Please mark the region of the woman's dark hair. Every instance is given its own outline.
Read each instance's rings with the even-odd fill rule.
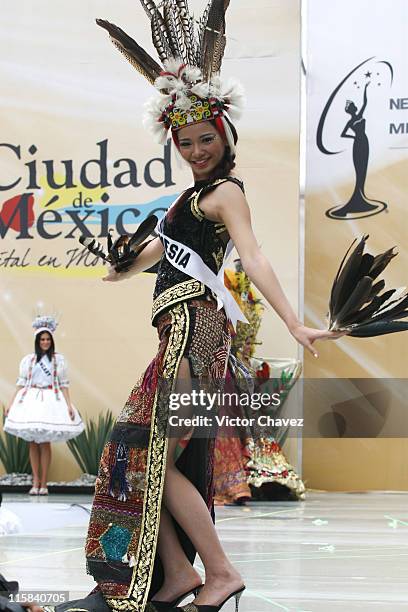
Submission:
[[[228,143],[226,143],[224,155],[220,162],[214,169],[210,177],[205,181],[203,181],[203,185],[208,182],[208,183],[221,178],[228,176],[235,166],[235,154],[232,154]],[[172,222],[177,212],[189,198],[196,189],[196,185],[195,185],[184,192],[176,205],[172,207],[168,214],[167,219]],[[238,134],[233,124],[225,117],[225,119],[232,133],[235,145],[238,141]],[[178,139],[177,132],[173,132],[173,138],[174,142],[178,147]],[[211,123],[220,134],[220,132],[215,120],[210,120],[209,123]]]
[[[46,333],[50,336],[51,342],[50,348],[46,351],[46,355],[47,355],[50,361],[51,361],[53,356],[55,352],[55,346],[53,337],[49,332],[45,330],[35,335],[35,351],[37,358],[36,362],[39,362],[44,354],[40,347],[40,339],[42,335]]]

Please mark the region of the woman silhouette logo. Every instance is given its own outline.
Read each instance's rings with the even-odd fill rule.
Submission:
[[[366,132],[366,120],[363,116],[367,106],[367,90],[371,81],[367,81],[364,87],[363,102],[359,111],[353,100],[347,100],[345,110],[350,116],[341,134],[341,138],[348,138],[353,140],[352,154],[355,171],[355,186],[351,196],[346,204],[337,205],[326,211],[326,216],[333,219],[346,220],[362,218],[378,214],[387,208],[387,204],[379,200],[369,199],[365,193],[365,186],[369,156],[369,142]],[[335,89],[329,98],[324,109],[319,122],[317,133],[317,147],[325,154],[329,155],[339,153],[327,150],[323,143],[323,127],[328,112],[333,101],[343,84],[364,64],[374,58],[370,58],[360,64],[349,73]],[[381,61],[380,64],[385,64],[391,73],[391,83],[393,74],[391,65],[387,62]],[[372,75],[368,71],[364,76],[368,78]]]

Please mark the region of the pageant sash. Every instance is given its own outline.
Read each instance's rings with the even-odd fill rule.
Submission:
[[[167,236],[163,232],[163,218],[158,225],[156,231],[162,239],[166,256],[171,265],[210,288],[217,297],[217,311],[224,307],[226,314],[235,329],[238,320],[247,323],[249,322],[239,307],[233,296],[224,283],[224,272],[226,265],[226,261],[234,246],[232,240],[229,241],[221,268],[217,274],[214,273],[198,254],[191,248]]]

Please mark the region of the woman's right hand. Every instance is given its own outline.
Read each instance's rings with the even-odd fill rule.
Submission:
[[[9,413],[11,405],[10,407],[10,405],[6,407],[5,406],[4,412],[4,416],[7,417]]]
[[[113,266],[110,266],[108,270],[108,274],[104,277],[101,279],[104,281],[116,282],[122,280],[126,278],[126,274],[122,272],[118,273]]]

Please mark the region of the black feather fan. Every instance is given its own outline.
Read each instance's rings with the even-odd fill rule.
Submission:
[[[374,283],[375,280],[397,254],[394,247],[376,256],[363,252],[369,235],[364,235],[350,254],[350,252],[356,240],[350,246],[341,263],[332,286],[329,308],[329,331],[349,331],[349,335],[357,337],[370,337],[408,330],[408,321],[400,321],[408,316],[408,295],[405,287],[398,289],[391,289],[380,293],[385,287],[385,283],[382,279]]]
[[[108,236],[108,253],[104,250],[102,245],[96,239],[83,236],[79,238],[80,243],[84,245],[89,251],[112,265],[117,272],[125,272],[130,268],[135,260],[148,243],[144,241],[151,234],[152,234],[157,224],[158,219],[155,215],[151,215],[142,222],[135,233],[130,237],[126,235],[120,236],[113,243],[110,233]]]

